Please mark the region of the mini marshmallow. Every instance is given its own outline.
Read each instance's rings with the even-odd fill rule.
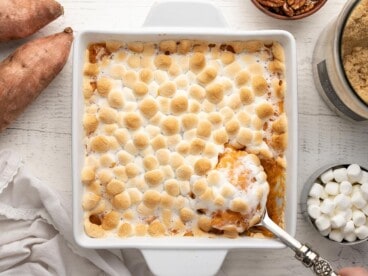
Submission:
[[[359,239],[364,239],[368,237],[368,226],[364,225],[357,227],[354,232]]]
[[[363,183],[360,188],[364,198],[367,200],[368,200],[368,182],[364,183]]]
[[[320,207],[321,212],[325,214],[332,214],[333,210],[334,212],[335,206],[335,205],[332,199],[328,198],[326,198],[322,203]]]
[[[362,174],[360,180],[358,182],[361,184],[367,183],[368,181],[368,172],[366,171],[362,171]]]
[[[344,236],[340,230],[334,229],[336,230],[332,230],[329,235],[329,239],[333,240],[334,241],[341,242],[343,240]]]
[[[357,164],[352,164],[348,166],[347,171],[348,178],[351,183],[353,183],[357,182],[361,179],[362,173],[362,171],[359,165]]]
[[[342,230],[343,234],[354,233],[355,227],[354,222],[351,220],[349,220],[343,228]]]
[[[309,193],[309,196],[316,198],[321,198],[321,196],[322,196],[324,192],[324,188],[321,184],[317,183],[314,183],[312,186],[312,187]]]
[[[323,173],[320,177],[321,181],[326,184],[327,183],[333,180],[334,178],[333,172],[332,169],[329,170]]]
[[[352,214],[353,212],[351,208],[349,208],[344,211],[344,216],[347,221],[351,220],[352,218]]]
[[[312,205],[308,206],[308,212],[309,216],[313,218],[313,219],[317,219],[320,215],[321,214],[320,209],[320,207],[316,205]]]
[[[335,182],[328,182],[325,186],[325,190],[327,194],[332,195],[337,195],[339,192],[339,184]]]
[[[347,222],[345,219],[344,215],[342,214],[338,214],[334,216],[331,219],[331,227],[335,229],[338,228],[345,226]]]
[[[353,218],[354,225],[359,227],[360,226],[364,225],[366,222],[366,217],[364,213],[362,211],[358,210],[354,210],[353,213],[352,219]]]
[[[344,194],[339,194],[333,199],[336,206],[337,208],[338,206],[341,210],[345,210],[351,207],[352,203],[351,202],[351,198]]]
[[[354,232],[350,232],[352,233],[348,233],[344,235],[344,239],[349,242],[353,242],[356,241],[357,237]]]
[[[320,199],[311,197],[307,199],[307,204],[308,206],[313,205],[320,206],[321,202]]]
[[[340,169],[336,169],[333,171],[334,179],[338,182],[340,182],[348,180],[347,169],[345,168],[338,168]]]
[[[331,231],[331,228],[330,227],[325,230],[323,231],[320,231],[321,235],[324,236],[328,236]]]
[[[340,184],[339,190],[340,188],[340,193],[347,195],[350,195],[352,191],[352,184],[348,181],[342,181]]]
[[[353,192],[352,198],[351,196],[351,201],[354,206],[359,209],[363,208],[367,203],[367,202],[364,198],[362,193],[360,189]]]
[[[326,215],[322,215],[318,217],[315,222],[316,227],[321,231],[324,231],[331,227],[331,224],[329,219]]]

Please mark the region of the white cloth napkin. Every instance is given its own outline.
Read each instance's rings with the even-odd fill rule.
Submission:
[[[17,154],[9,150],[1,150],[0,155],[0,275],[35,275],[39,276],[46,275],[117,275],[121,276],[132,275],[124,264],[123,253],[119,250],[101,250],[83,249],[75,244],[72,232],[72,212],[71,193],[54,190],[33,176],[26,168]],[[150,274],[139,251],[135,250],[124,251],[124,256],[133,275],[146,275]]]

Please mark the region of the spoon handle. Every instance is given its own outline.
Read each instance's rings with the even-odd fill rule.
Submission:
[[[275,223],[271,219],[266,213],[260,224],[266,228],[276,236],[287,246],[292,249],[295,253],[295,258],[302,262],[305,266],[311,268],[316,276],[337,276],[329,262],[324,259],[320,257],[318,253],[313,251],[310,246],[301,243],[290,235]]]

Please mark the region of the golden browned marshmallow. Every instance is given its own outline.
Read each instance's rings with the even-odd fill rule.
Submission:
[[[151,222],[148,228],[148,233],[152,236],[156,237],[157,236],[161,236],[165,234],[165,228],[163,224],[158,220],[153,220],[155,221]]]
[[[213,133],[213,138],[216,144],[223,145],[228,142],[229,138],[227,132],[224,128],[220,128],[222,129],[215,130]]]
[[[127,43],[128,49],[132,51],[133,52],[138,53],[142,53],[144,49],[144,45],[143,42],[129,42],[131,43]]]
[[[256,115],[253,115],[251,119],[251,125],[254,129],[259,130],[261,130],[262,129],[264,124],[262,120]]]
[[[95,115],[91,114],[85,114],[83,118],[83,126],[86,133],[88,135],[92,133],[97,129],[98,125],[98,121]]]
[[[119,80],[121,80],[121,79],[126,71],[126,68],[122,65],[112,65],[110,69],[110,72],[109,72],[112,78]]]
[[[193,174],[193,170],[191,166],[184,164],[180,166],[176,169],[176,175],[179,180],[189,180],[192,174]]]
[[[211,223],[211,219],[205,216],[200,216],[198,220],[198,226],[201,230],[205,232],[209,232],[211,229],[212,228]]]
[[[207,143],[205,148],[203,152],[204,156],[211,158],[219,156],[218,155],[218,153],[214,144],[212,143]]]
[[[189,153],[190,147],[189,143],[185,141],[181,141],[176,147],[175,150],[180,154],[183,156],[187,155]]]
[[[89,191],[97,195],[101,196],[102,188],[100,183],[101,182],[97,180],[90,182],[87,188],[87,191]]]
[[[162,135],[157,135],[156,137],[151,140],[151,145],[153,149],[154,150],[156,151],[162,148],[166,148],[167,144],[166,142],[166,138]]]
[[[83,81],[83,95],[85,99],[90,99],[94,93],[94,89],[96,88],[92,87],[91,82],[88,78],[84,78]]]
[[[147,207],[152,209],[159,205],[161,200],[161,195],[158,191],[154,190],[147,190],[143,195],[143,202]]]
[[[158,160],[161,165],[165,165],[169,164],[170,158],[170,151],[168,149],[164,148],[160,149],[156,151],[156,155]]]
[[[165,135],[173,135],[178,133],[180,129],[180,124],[176,117],[172,116],[167,116],[167,117],[163,119],[161,124],[162,130]]]
[[[210,66],[206,68],[198,75],[197,80],[200,83],[204,85],[206,85],[215,79],[217,75],[217,69],[214,67]]]
[[[131,188],[127,189],[127,191],[130,197],[131,201],[131,203],[132,205],[141,202],[142,198],[142,193],[137,189],[139,188]]]
[[[199,138],[195,138],[190,144],[189,153],[193,155],[197,155],[201,154],[204,149],[206,144],[205,141]]]
[[[115,161],[112,155],[110,154],[102,154],[100,158],[100,165],[104,167],[110,167],[110,168],[114,166],[115,165]]]
[[[285,94],[286,86],[286,82],[281,80],[275,79],[272,82],[272,87],[276,96],[280,99],[283,99]]]
[[[129,67],[136,69],[134,68],[139,68],[141,65],[141,60],[140,56],[133,54],[134,55],[130,55],[127,60],[127,64],[129,65]]]
[[[210,123],[215,126],[219,126],[221,125],[223,120],[221,114],[220,114],[217,112],[212,112],[208,114],[207,118]]]
[[[99,73],[99,68],[98,64],[92,63],[86,63],[84,66],[83,71],[84,75],[93,77],[98,75]]]
[[[99,135],[92,138],[90,144],[92,152],[93,151],[102,153],[108,151],[110,148],[110,140],[108,136],[100,135]]]
[[[111,124],[115,122],[116,122],[117,118],[117,112],[115,109],[108,107],[101,107],[98,113],[98,117],[100,121],[107,124]]]
[[[130,135],[127,129],[119,128],[121,129],[117,129],[114,133],[114,135],[117,140],[120,144],[121,145],[125,145],[130,138]]]
[[[236,137],[236,142],[237,142],[241,145],[245,146],[251,143],[253,138],[253,134],[251,130],[248,128],[241,127]]]
[[[122,218],[129,221],[133,220],[135,217],[135,212],[131,210],[128,209],[128,210],[123,211],[122,214]]]
[[[144,224],[142,224],[138,223],[135,227],[135,234],[138,236],[145,236],[147,233],[148,229],[148,225]]]
[[[133,86],[132,88],[133,92],[134,93],[136,97],[141,97],[145,96],[148,92],[148,88],[146,84],[143,82],[136,82]]]
[[[125,166],[122,166],[118,165],[120,166],[116,166],[113,168],[113,172],[116,178],[122,181],[127,181],[128,179],[127,175],[126,174]]]
[[[164,40],[166,41],[161,41],[159,44],[159,50],[165,53],[169,53],[171,54],[176,52],[176,50],[177,46],[176,41],[172,40]]]
[[[193,98],[199,101],[203,100],[205,98],[206,94],[206,92],[204,88],[203,87],[196,84],[195,84],[191,86],[189,90],[189,95]]]
[[[195,214],[194,213],[191,209],[185,207],[181,209],[180,208],[179,214],[180,218],[183,222],[184,223],[188,222],[194,219]]]
[[[175,197],[174,197],[170,195],[165,191],[163,193],[162,191],[161,198],[161,206],[165,208],[171,208],[173,206]]]
[[[189,65],[191,70],[195,72],[197,72],[203,68],[205,68],[204,67],[206,63],[206,59],[203,53],[197,52],[190,57]]]
[[[257,96],[261,96],[265,94],[267,92],[268,88],[268,84],[265,78],[261,75],[256,75],[252,77],[251,84],[254,91]]]
[[[178,196],[180,193],[180,188],[177,180],[173,179],[168,179],[170,180],[165,181],[164,186],[165,191],[171,196]]]
[[[223,62],[226,66],[227,65],[231,63],[234,62],[235,58],[235,56],[232,52],[226,51],[225,51],[221,53],[221,58],[222,64]]]
[[[115,52],[121,48],[122,46],[123,48],[124,43],[120,41],[112,40],[108,41],[106,41],[106,48],[111,52]]]
[[[149,171],[144,174],[144,178],[148,185],[151,186],[156,186],[160,184],[164,179],[164,176],[161,170],[156,169],[154,170]]]
[[[159,109],[161,112],[162,113],[168,115],[170,112],[170,99],[166,97],[162,97],[161,96],[157,97],[158,105],[159,105]]]
[[[280,61],[284,61],[285,59],[284,52],[283,48],[281,44],[277,42],[273,42],[272,48],[271,48],[273,56],[274,56],[274,58]]]
[[[207,177],[207,181],[209,185],[214,186],[218,184],[219,184],[219,183],[221,179],[221,177],[218,171],[214,170],[213,170],[209,172]]]
[[[222,84],[220,83],[210,83],[206,88],[206,96],[207,100],[214,104],[218,104],[219,103],[223,100],[224,94],[224,90],[225,90]]]
[[[274,110],[272,104],[268,103],[269,102],[266,102],[259,104],[255,109],[257,116],[262,120],[268,119],[270,117],[274,114]]]
[[[213,202],[214,200],[214,192],[212,188],[208,187],[207,187],[204,193],[199,197],[201,201],[202,200],[204,201]]]
[[[185,54],[189,52],[192,46],[192,41],[190,40],[182,40],[180,41],[179,42],[179,43],[177,47],[177,52],[180,54]]]
[[[120,218],[120,217],[119,213],[115,211],[111,211],[104,216],[102,221],[102,225],[101,225],[104,230],[110,230],[116,228],[119,222]]]
[[[127,51],[120,49],[122,50],[120,50],[116,53],[116,57],[117,61],[124,61],[127,55]]]
[[[199,102],[194,100],[190,100],[189,103],[189,113],[199,113],[201,110],[201,106]]]
[[[118,236],[121,237],[128,237],[132,235],[133,233],[133,228],[131,224],[126,222],[124,223],[119,227],[118,232]]]
[[[285,66],[284,63],[277,60],[272,60],[274,61],[270,61],[268,65],[268,68],[272,74],[273,73],[283,74],[285,70]]]
[[[239,93],[239,94],[241,102],[245,105],[248,105],[254,102],[255,97],[253,92],[249,88],[244,87],[240,88]]]
[[[231,136],[236,135],[240,127],[239,123],[236,119],[232,119],[226,123],[225,128],[227,133]]]
[[[140,110],[144,117],[148,118],[152,118],[158,111],[158,105],[155,100],[150,97],[147,97],[140,102],[139,107]]]
[[[124,119],[124,123],[127,128],[131,130],[136,130],[141,127],[142,123],[142,121],[139,115],[134,112],[128,112],[123,115],[125,115],[123,119]]]
[[[157,168],[159,164],[158,163],[157,159],[153,155],[149,155],[149,156],[144,157],[143,161],[143,165],[145,169],[145,170],[149,171]]]
[[[197,160],[194,165],[194,170],[197,175],[202,176],[206,174],[212,167],[210,160],[209,160],[206,158],[201,158]]]
[[[122,92],[118,90],[113,90],[109,93],[108,98],[108,102],[111,107],[116,108],[122,108],[124,105],[124,100]]]
[[[131,206],[131,202],[130,197],[128,193],[129,192],[124,191],[124,192],[118,194],[113,197],[111,202],[113,206],[117,209],[127,209]]]
[[[207,138],[211,135],[212,127],[211,123],[209,121],[205,120],[201,120],[198,124],[197,129],[197,135],[198,137]]]
[[[181,69],[179,65],[175,63],[172,63],[172,64],[168,70],[169,75],[173,77],[175,77],[179,76],[180,72],[181,74]]]
[[[126,72],[125,72],[122,77],[123,84],[128,87],[131,88],[133,88],[133,86],[137,81],[138,78],[136,72],[131,70]]]
[[[82,200],[82,206],[84,210],[90,210],[96,207],[99,202],[101,198],[100,196],[95,194],[96,193],[85,193]]]
[[[207,183],[206,179],[198,179],[200,180],[196,180],[193,184],[193,188],[192,189],[193,193],[197,196],[200,196],[206,191],[207,187]]]
[[[236,198],[232,200],[230,204],[230,210],[235,211],[233,212],[238,212],[243,213],[247,212],[249,208],[247,203],[246,203],[244,199],[240,198]]]
[[[183,95],[179,95],[175,97],[171,100],[171,101],[170,105],[172,113],[175,115],[182,113],[186,111],[188,107],[188,102],[187,98]]]
[[[157,55],[154,61],[154,63],[158,70],[159,69],[164,70],[168,70],[170,67],[172,63],[172,60],[170,56],[162,54],[158,54],[160,55]]]
[[[225,198],[220,195],[219,195],[217,196],[216,196],[214,200],[214,204],[219,207],[223,207],[225,204]]]
[[[139,170],[138,166],[133,163],[130,163],[126,165],[126,173],[129,178],[132,178],[138,175],[140,170]]]
[[[167,81],[160,85],[158,89],[158,95],[161,96],[167,97],[171,97],[175,94],[176,90],[176,85],[175,83],[171,81]]]
[[[144,56],[151,56],[155,54],[156,50],[156,43],[146,42],[144,44],[144,48],[143,52]]]
[[[101,225],[98,225],[91,223],[89,221],[85,223],[84,228],[85,230],[87,235],[93,238],[100,238],[104,236],[105,232],[102,228]]]
[[[224,186],[221,190],[221,195],[227,198],[229,198],[233,196],[235,192],[235,188],[232,186]]]
[[[113,173],[111,169],[100,169],[102,170],[98,171],[97,176],[100,181],[103,185],[105,185],[110,181],[111,181],[113,177]]]
[[[284,134],[276,134],[272,135],[271,140],[271,146],[276,149],[280,151],[285,151],[287,147],[287,134],[283,133]]]
[[[149,144],[149,139],[147,135],[141,132],[139,133],[135,133],[133,136],[133,142],[137,149],[142,150],[146,148]]]
[[[260,51],[263,46],[263,42],[261,41],[254,40],[252,41],[248,41],[244,42],[243,46],[246,52],[247,51],[251,53],[255,53],[254,52]]]
[[[115,195],[123,192],[125,188],[125,186],[124,182],[120,181],[116,179],[112,179],[106,186],[106,192],[110,195],[114,196]]]
[[[255,146],[256,144],[256,146],[261,144],[263,141],[263,136],[262,131],[258,130],[260,131],[254,131],[253,136],[253,141],[252,141]]]
[[[283,114],[279,116],[279,118],[272,123],[272,131],[273,131],[278,134],[281,134],[286,132],[287,130],[287,122],[285,114]]]
[[[251,120],[251,118],[248,113],[244,111],[240,111],[239,113],[238,111],[237,117],[236,115],[238,122],[239,122],[241,126],[248,126],[250,124]]]
[[[112,84],[109,78],[106,77],[102,77],[97,80],[97,90],[100,95],[104,97],[106,97],[109,93],[112,87]]]
[[[153,74],[152,70],[148,69],[149,68],[146,68],[142,69],[139,73],[139,79],[143,82],[147,84],[151,82],[153,79]]]
[[[169,159],[170,165],[173,169],[177,169],[180,166],[184,164],[184,159],[181,155],[176,152],[175,152],[171,154]]]

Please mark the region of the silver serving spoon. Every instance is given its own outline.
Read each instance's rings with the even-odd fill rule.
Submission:
[[[266,209],[260,222],[254,226],[262,226],[271,232],[283,243],[290,248],[295,252],[295,258],[302,262],[305,266],[311,268],[316,275],[321,276],[336,276],[338,275],[333,269],[329,262],[323,258],[319,256],[317,252],[313,251],[309,245],[301,243],[290,235],[275,223],[268,215],[267,211]]]

